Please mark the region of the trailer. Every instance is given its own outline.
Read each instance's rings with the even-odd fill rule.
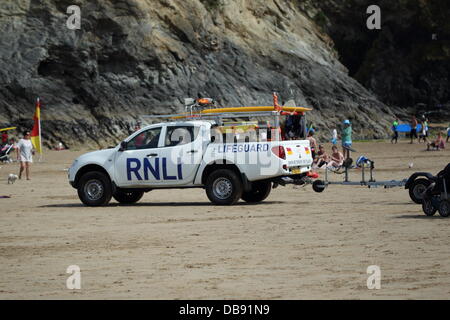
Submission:
[[[367,159],[360,168],[361,170],[361,181],[349,181],[349,170],[352,168],[351,165],[353,161],[346,161],[343,166],[344,170],[343,172],[337,171],[330,168],[325,168],[325,176],[324,180],[316,180],[312,182],[312,186],[314,191],[320,193],[324,191],[330,185],[357,186],[361,186],[371,188],[377,188],[382,187],[386,189],[391,188],[400,187],[404,187],[409,179],[397,180],[379,181],[375,180],[373,172],[375,168],[374,161]],[[344,175],[343,181],[329,181],[329,172],[339,173]],[[366,176],[367,174],[366,170],[369,169],[369,175],[368,180]]]

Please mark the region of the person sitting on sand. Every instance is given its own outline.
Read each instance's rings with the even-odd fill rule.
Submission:
[[[319,145],[317,155],[313,163],[315,168],[321,168],[325,166],[331,161],[331,157],[327,154],[323,145]]]
[[[338,168],[342,166],[344,161],[344,156],[339,150],[337,146],[333,146],[332,149],[332,153],[330,159],[331,160],[328,164],[328,167],[333,168]]]
[[[427,151],[434,150],[438,150],[445,149],[445,141],[444,141],[442,132],[439,132],[437,137],[435,141],[432,142],[427,144]]]
[[[17,148],[14,138],[9,139],[9,142],[6,143],[0,150],[0,151],[4,151],[8,150],[12,145],[12,150],[15,150]]]

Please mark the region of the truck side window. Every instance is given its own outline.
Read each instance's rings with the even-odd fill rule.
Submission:
[[[128,142],[127,146],[127,150],[133,150],[146,149],[157,148],[158,146],[159,139],[161,132],[161,127],[157,127],[159,128],[153,128],[140,133]]]
[[[193,142],[197,136],[199,131],[199,127],[191,126],[167,126],[167,131],[165,139],[165,146],[170,147],[187,144]]]

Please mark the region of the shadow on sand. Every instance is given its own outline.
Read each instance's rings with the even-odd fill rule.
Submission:
[[[143,203],[130,204],[126,204],[112,203],[108,205],[102,207],[110,207],[108,208],[115,207],[189,207],[208,206],[212,206],[210,207],[217,206],[209,202],[157,202],[149,203],[141,202]],[[84,207],[89,208],[81,203],[68,203],[66,204],[53,204],[38,206],[41,208],[79,208]],[[264,201],[266,202],[256,203],[239,202],[236,206],[244,206],[267,205],[280,204],[284,202],[278,201]]]
[[[433,220],[438,219],[445,220],[443,219],[448,219],[450,218],[445,218],[440,216],[437,214],[433,216],[427,216],[424,214],[420,215],[406,215],[396,216],[393,218],[400,219],[411,219],[428,220]]]

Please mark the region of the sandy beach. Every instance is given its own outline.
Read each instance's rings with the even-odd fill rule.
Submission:
[[[11,299],[281,299],[447,299],[450,294],[450,218],[425,217],[420,206],[412,203],[405,189],[370,189],[359,187],[330,186],[323,194],[313,192],[311,186],[276,188],[265,203],[252,206],[242,202],[232,208],[211,205],[202,189],[155,191],[146,194],[137,205],[125,206],[112,201],[108,207],[94,208],[84,207],[68,183],[66,170],[74,159],[86,151],[49,151],[44,154],[44,162],[32,165],[32,181],[21,180],[12,185],[7,185],[7,175],[18,171],[18,164],[0,164],[0,196],[11,196],[0,200],[0,299]],[[449,162],[450,150],[438,152],[424,152],[426,146],[403,141],[395,146],[387,142],[363,142],[354,144],[359,153],[375,160],[377,180],[403,179],[418,171],[438,172]],[[80,290],[66,289],[67,269],[71,264],[81,267],[82,286]],[[368,290],[366,268],[377,264],[381,269],[381,290]],[[343,176],[335,175],[331,179],[340,180]],[[359,180],[356,171],[351,177]],[[407,167],[412,161],[414,168]]]

